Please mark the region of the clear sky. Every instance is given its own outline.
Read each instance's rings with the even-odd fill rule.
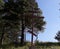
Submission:
[[[37,0],[39,7],[42,11],[43,13],[44,18],[45,16],[45,20],[47,23],[45,27],[46,28],[44,32],[39,34],[38,37],[39,42],[40,41],[46,42],[50,41],[48,42],[56,42],[58,41],[54,39],[55,36],[58,31],[59,29],[60,31],[60,10],[59,12],[60,4],[59,6],[60,0]],[[27,39],[28,40],[32,39],[31,38],[31,37],[28,36],[32,36],[28,34]],[[35,39],[35,38],[34,37],[34,39]]]
[[[39,9],[40,7],[43,12],[43,14],[45,17],[46,23],[47,21],[45,32],[44,33],[40,33],[39,36],[39,40],[43,41],[47,41],[54,42],[56,41],[54,38],[56,34],[58,31],[59,29],[60,31],[60,26],[59,28],[60,24],[60,19],[59,15],[60,17],[60,12],[59,11],[60,5],[59,4],[60,0],[37,0],[39,7]]]

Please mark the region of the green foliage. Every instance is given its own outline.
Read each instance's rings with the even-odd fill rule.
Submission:
[[[35,45],[37,46],[41,44],[40,43],[37,39],[37,41],[35,41]]]
[[[44,30],[44,25],[47,23],[43,20],[45,19],[33,18],[29,16],[31,15],[32,17],[32,13],[34,16],[34,13],[28,11],[32,11],[32,7],[33,8],[34,12],[37,8],[38,10],[36,10],[41,12],[39,13],[35,13],[39,15],[37,16],[42,16],[42,11],[40,9],[38,9],[38,7],[37,2],[36,4],[35,0],[17,0],[15,3],[13,0],[9,0],[9,1],[4,3],[3,6],[3,8],[1,5],[2,8],[0,8],[0,33],[4,33],[4,35],[3,36],[5,37],[2,38],[2,35],[1,38],[3,39],[5,39],[3,38],[6,37],[10,39],[11,40],[16,40],[17,42],[17,38],[18,36],[17,35],[20,30],[20,26],[22,29],[23,27],[25,28],[21,30],[24,32],[24,30],[26,27],[30,29],[32,29],[32,20],[32,18],[34,22],[34,26],[33,27],[34,27],[41,31]],[[10,38],[8,37],[10,36],[13,38]],[[11,34],[13,35],[11,36],[10,33]],[[20,33],[22,33],[21,31]],[[33,1],[33,2],[32,3],[32,1]],[[35,10],[35,8],[36,8],[36,9]],[[21,22],[21,23],[20,24],[20,22]],[[22,23],[23,22],[25,23]],[[23,25],[23,26],[22,27],[22,25]],[[3,31],[3,29],[4,29],[4,30]],[[5,34],[6,34],[7,35],[5,35]],[[24,36],[24,35],[23,34],[23,36]]]

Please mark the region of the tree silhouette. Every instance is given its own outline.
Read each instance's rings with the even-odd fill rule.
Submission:
[[[59,41],[60,43],[60,32],[59,30],[55,37],[55,39]]]

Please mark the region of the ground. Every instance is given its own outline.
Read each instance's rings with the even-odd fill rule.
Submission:
[[[41,44],[42,43],[35,45],[35,48],[33,49],[37,48],[35,49],[60,49],[60,44],[58,43],[43,43]],[[29,43],[23,46],[22,47],[18,45],[19,46],[16,46],[12,44],[8,45],[10,44],[7,45],[4,45],[2,49],[29,49],[29,48],[31,44]],[[0,47],[0,49],[1,49],[1,48]]]
[[[38,46],[37,49],[60,49],[60,46],[47,46],[49,47],[43,46]],[[30,49],[26,46],[22,46],[24,47],[8,47],[2,49]]]

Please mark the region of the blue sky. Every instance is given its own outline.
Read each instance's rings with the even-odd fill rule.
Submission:
[[[56,42],[58,41],[54,39],[55,36],[58,31],[59,29],[60,31],[60,10],[59,12],[60,4],[59,6],[60,0],[37,0],[39,8],[42,10],[43,14],[42,14],[45,18],[45,20],[47,23],[45,27],[46,28],[44,32],[39,34],[38,37],[39,42],[40,41],[46,42],[50,41],[48,42]],[[32,37],[28,37],[32,35],[28,34],[27,40],[30,40],[31,38]],[[34,37],[34,39],[35,39],[35,38]]]

